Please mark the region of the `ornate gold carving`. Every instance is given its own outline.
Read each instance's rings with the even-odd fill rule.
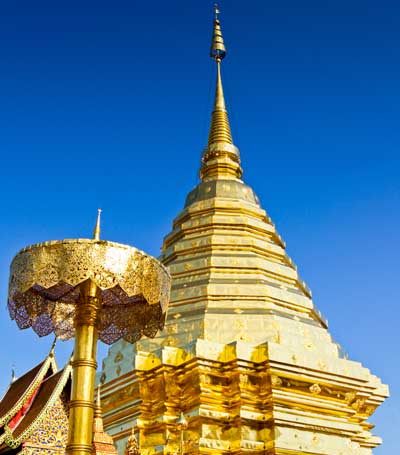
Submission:
[[[71,366],[67,365],[51,395],[47,403],[44,404],[41,410],[35,420],[15,439],[13,435],[11,430],[7,425],[5,428],[5,441],[8,446],[12,448],[16,448],[29,438],[39,427],[53,409],[53,407],[60,398],[67,382],[70,377],[71,373]]]
[[[364,410],[367,415],[372,415],[375,411],[376,407],[377,406],[369,405],[365,407],[365,410]]]
[[[78,325],[88,324],[89,325],[97,326],[99,319],[99,311],[101,307],[101,303],[99,298],[95,297],[89,297],[85,298],[86,302],[83,302],[79,305],[77,305],[75,317],[75,324]]]
[[[366,399],[364,398],[359,398],[355,400],[351,405],[352,408],[359,412],[361,412],[365,405],[366,401]]]
[[[22,453],[25,455],[65,454],[65,450],[68,436],[68,416],[67,397],[63,394],[61,398],[60,396],[47,412],[45,418],[40,422],[40,426],[34,430],[30,436],[24,442],[24,448]]]
[[[354,392],[348,392],[346,393],[345,394],[345,401],[349,403],[351,403],[355,400],[356,396],[356,393]]]
[[[273,387],[278,387],[282,386],[283,382],[281,378],[280,377],[275,375],[271,375],[271,383]]]
[[[310,392],[315,395],[316,395],[320,394],[322,390],[321,391],[321,387],[317,384],[313,384],[313,385],[309,387]]]
[[[90,280],[99,287],[102,306],[99,312],[99,338],[110,345],[122,337],[131,342],[138,340],[144,334],[152,338],[164,324],[165,313],[169,298],[170,279],[167,270],[153,258],[132,247],[111,242],[84,239],[47,242],[31,246],[20,251],[12,261],[8,304],[11,318],[15,319],[20,328],[32,327],[41,337],[54,331],[59,338],[66,339],[73,337],[75,330],[74,319],[80,285]],[[94,307],[88,306],[77,314],[78,319],[91,320],[95,317]],[[94,299],[90,303],[98,306],[98,301]]]
[[[130,436],[128,439],[124,454],[125,455],[140,455],[140,452],[138,443],[134,433],[134,428],[132,428],[132,431]]]
[[[43,380],[48,371],[51,364],[53,368],[53,372],[57,370],[53,354],[51,351],[49,355],[45,360],[37,375],[29,386],[25,393],[21,395],[17,402],[0,420],[0,426],[7,424],[14,415],[22,408],[24,404],[32,395]]]

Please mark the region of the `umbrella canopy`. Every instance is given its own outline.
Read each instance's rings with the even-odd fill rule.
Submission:
[[[170,276],[166,268],[156,259],[133,247],[103,240],[93,239],[67,239],[36,244],[25,248],[16,255],[11,264],[8,303],[10,315],[21,329],[32,327],[39,336],[44,336],[54,332],[57,337],[63,339],[73,338],[75,332],[74,321],[77,308],[81,301],[80,296],[81,285],[89,280],[96,284],[100,290],[101,307],[99,311],[98,324],[99,339],[105,343],[111,344],[122,338],[130,342],[135,342],[143,336],[154,337],[159,329],[163,329],[169,300],[170,284]]]

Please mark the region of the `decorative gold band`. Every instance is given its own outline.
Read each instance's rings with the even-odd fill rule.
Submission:
[[[82,407],[90,408],[94,409],[94,404],[92,401],[82,400],[71,400],[69,404],[69,408]]]
[[[98,364],[97,363],[95,360],[85,359],[78,359],[70,361],[73,368],[82,366],[86,366],[91,367],[95,369],[97,369]]]
[[[96,326],[98,322],[98,318],[100,305],[100,298],[96,297],[87,296],[85,302],[80,303],[77,307],[75,322],[76,325],[85,325]]]
[[[67,453],[78,453],[82,452],[90,454],[92,454],[92,445],[83,444],[75,443],[70,443],[72,444],[68,444],[66,448]]]

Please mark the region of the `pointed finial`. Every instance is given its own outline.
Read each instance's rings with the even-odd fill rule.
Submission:
[[[214,26],[211,46],[210,51],[210,56],[217,61],[221,61],[226,55],[226,49],[225,47],[221,29],[219,17],[220,12],[218,4],[214,4],[215,17],[214,22]]]
[[[16,381],[15,367],[16,366],[12,365],[11,370],[11,379],[10,384],[11,384]]]
[[[96,224],[93,235],[93,239],[96,240],[100,240],[100,232],[101,214],[102,211],[99,207],[98,212]]]
[[[240,179],[242,172],[240,165],[240,161],[239,150],[235,147],[233,143],[229,119],[224,96],[221,73],[221,64],[226,55],[226,50],[224,42],[219,18],[220,12],[218,5],[214,3],[214,11],[215,15],[213,23],[213,32],[210,51],[210,56],[216,63],[216,86],[215,93],[214,108],[212,113],[207,146],[202,157],[202,163],[200,171],[200,176],[203,181],[215,179]]]
[[[97,392],[95,406],[95,417],[101,417],[102,413],[101,402],[101,385],[99,384],[97,388]]]
[[[96,405],[99,407],[101,407],[101,384],[99,384],[97,388],[97,396]]]
[[[218,142],[232,144],[232,138],[228,116],[225,103],[221,74],[221,61],[226,57],[226,50],[222,34],[220,23],[218,16],[220,12],[216,3],[215,6],[215,14],[214,25],[210,55],[216,62],[217,66],[217,75],[214,108],[209,135],[208,145]]]
[[[52,343],[49,355],[52,356],[54,356],[56,344],[57,342],[57,337],[55,337]]]
[[[220,12],[219,8],[218,3],[214,3],[215,21],[216,20],[218,20],[218,15],[219,17]]]
[[[178,421],[177,419],[177,424],[182,428],[187,428],[188,424],[187,420],[183,412],[181,412]]]

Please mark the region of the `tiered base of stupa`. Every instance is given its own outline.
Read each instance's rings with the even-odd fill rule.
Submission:
[[[369,432],[373,426],[365,420],[384,399],[387,392],[376,377],[358,363],[340,358],[322,360],[321,355],[305,350],[293,349],[271,342],[255,346],[245,342],[222,344],[201,340],[183,348],[166,347],[156,353],[139,353],[136,360],[140,387],[140,417],[137,422],[140,438],[141,453],[145,455],[156,453],[180,453],[181,435],[177,421],[181,412],[185,414],[188,424],[183,433],[183,444],[182,453],[252,453],[284,455],[289,454],[370,455],[372,449],[381,442]]]

